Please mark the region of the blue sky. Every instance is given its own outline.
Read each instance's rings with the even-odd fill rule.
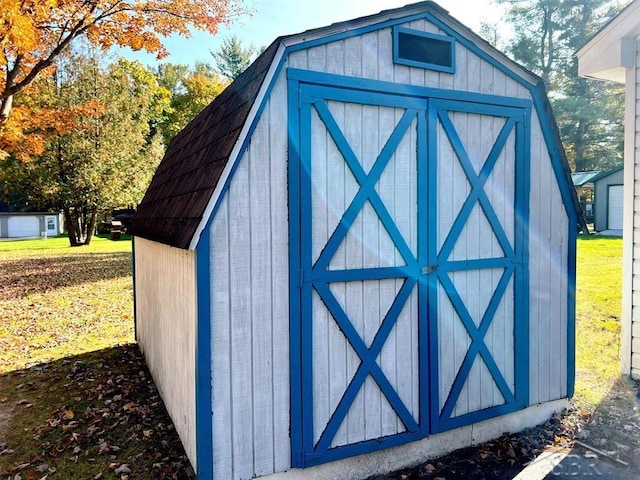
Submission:
[[[298,33],[311,28],[321,27],[337,22],[377,13],[382,10],[400,7],[413,2],[412,0],[322,0],[318,1],[298,0],[244,0],[244,4],[255,12],[251,16],[245,15],[236,20],[228,27],[222,27],[217,36],[213,36],[197,32],[189,40],[179,37],[169,38],[164,42],[171,55],[165,60],[173,63],[192,64],[198,61],[211,62],[210,50],[217,51],[222,43],[222,39],[234,34],[239,37],[245,46],[253,45],[257,47],[266,46],[279,36]],[[501,11],[491,0],[437,0],[438,4],[449,11],[451,15],[475,31],[479,31],[481,20],[493,23],[499,22]],[[133,59],[138,59],[151,66],[157,63],[153,56],[140,53],[126,52],[126,57]]]

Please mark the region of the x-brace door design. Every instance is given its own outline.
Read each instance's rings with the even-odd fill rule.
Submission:
[[[521,408],[526,404],[526,313],[523,308],[526,291],[526,175],[520,179],[516,173],[529,169],[526,163],[526,109],[479,102],[462,102],[426,95],[392,94],[289,80],[290,185],[291,339],[292,458],[294,466],[303,467],[420,439],[434,433]]]
[[[429,292],[430,408],[430,433],[462,426],[525,407],[528,401],[528,212],[529,166],[528,109],[499,105],[432,99],[429,105],[429,163],[436,186],[431,192],[430,231],[428,238],[429,258],[435,259]]]

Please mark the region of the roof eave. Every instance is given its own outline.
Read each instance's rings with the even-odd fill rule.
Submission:
[[[626,71],[635,65],[635,46],[636,40],[640,34],[640,0],[635,0],[592,37],[586,45],[576,52],[579,61],[578,72],[579,76],[611,81],[618,83],[625,83]]]
[[[243,126],[240,134],[234,145],[228,160],[203,213],[202,218],[192,237],[188,247],[189,250],[195,250],[206,227],[215,209],[219,199],[236,164],[236,159],[241,155],[243,147],[257,117],[269,88],[271,81],[274,76],[285,50],[284,46],[281,41],[278,49],[270,65],[267,73],[263,81],[258,94],[251,107]]]

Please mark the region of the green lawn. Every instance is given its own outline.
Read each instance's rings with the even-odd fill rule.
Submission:
[[[575,402],[581,407],[589,411],[603,399],[612,385],[620,376],[620,333],[622,274],[622,239],[617,237],[580,236],[578,242],[576,309],[576,367],[577,373]]]
[[[129,239],[113,241],[105,237],[96,237],[88,247],[70,247],[66,237],[57,237],[44,240],[0,241],[0,318],[7,319],[0,326],[0,373],[63,357],[133,341],[133,315],[130,255],[131,243]],[[580,236],[578,242],[577,287],[577,399],[593,405],[599,401],[619,374],[619,347],[621,292],[622,239],[613,237]]]
[[[90,246],[70,247],[68,237],[64,235],[49,237],[45,240],[40,238],[36,239],[16,240],[4,240],[0,241],[0,258],[6,258],[5,255],[12,255],[25,256],[36,255],[40,252],[44,252],[48,255],[55,253],[65,253],[69,254],[81,252],[104,252],[131,251],[131,236],[127,234],[123,234],[120,240],[111,240],[108,235],[93,236]]]

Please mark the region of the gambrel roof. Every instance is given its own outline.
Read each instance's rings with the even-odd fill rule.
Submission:
[[[179,248],[188,249],[195,248],[227,180],[232,173],[236,160],[240,158],[259,116],[272,81],[289,49],[317,42],[328,41],[347,32],[421,14],[432,14],[463,38],[530,89],[538,91],[542,99],[539,115],[551,117],[550,108],[541,79],[504,55],[469,29],[449,15],[447,11],[431,1],[424,1],[372,15],[278,38],[257,58],[251,66],[230,85],[171,141],[132,222],[131,231],[134,235]],[[562,174],[571,186],[570,173],[555,123],[553,123],[554,150],[563,158]],[[581,212],[575,195],[567,203],[572,203],[577,212]]]
[[[278,45],[277,40],[244,72],[192,121],[172,139],[132,222],[131,231],[135,235],[180,248],[188,248],[194,234],[202,220],[207,205],[229,159],[275,55]]]

